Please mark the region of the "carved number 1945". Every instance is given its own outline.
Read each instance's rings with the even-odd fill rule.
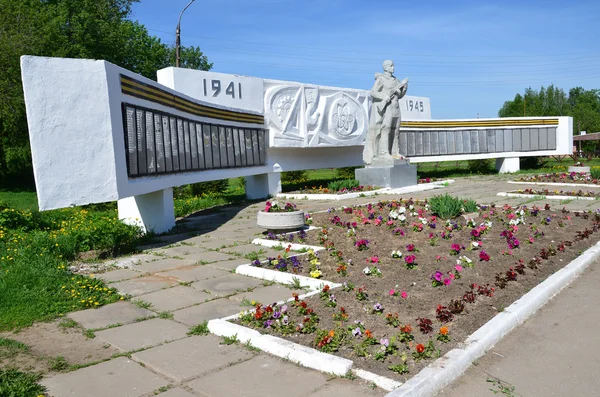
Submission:
[[[406,100],[406,106],[408,111],[414,111],[412,110],[419,112],[424,112],[424,106],[423,101],[414,101],[413,103],[413,100]]]
[[[209,96],[208,91],[210,88],[213,97],[218,97],[222,92],[222,88],[225,84],[222,84],[221,80],[215,79],[211,79],[209,84],[208,80],[203,78],[203,86],[204,96]],[[235,84],[232,80],[225,88],[224,95],[227,95],[234,99],[242,99],[242,86],[239,82],[236,90]]]

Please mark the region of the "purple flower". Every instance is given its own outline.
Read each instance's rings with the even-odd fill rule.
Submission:
[[[264,327],[266,328],[270,328],[272,326],[273,320],[268,320],[264,322]]]
[[[285,314],[287,312],[288,308],[288,306],[284,304],[281,308],[281,313]]]
[[[383,338],[381,339],[380,339],[379,343],[387,348],[389,345],[389,339],[385,339]]]
[[[551,222],[551,218],[549,217],[547,217],[546,220],[546,222],[549,222],[547,223]]]
[[[254,266],[260,267],[261,265],[261,263],[259,259],[255,259],[257,260],[252,261],[251,265]]]
[[[330,302],[336,302],[336,298],[334,294],[331,294],[329,297]]]
[[[277,311],[276,310],[273,314],[273,318],[276,319],[280,318],[281,316],[281,312]]]
[[[359,327],[355,328],[352,332],[353,336],[361,336],[362,334],[362,333]]]
[[[443,273],[439,271],[436,271],[432,276],[431,278],[437,280],[435,281],[441,282],[443,275]]]
[[[383,306],[379,303],[376,303],[373,307],[374,310],[377,311],[381,311],[383,310]]]
[[[287,325],[289,324],[289,320],[288,316],[284,316],[282,319],[282,323],[283,325]]]

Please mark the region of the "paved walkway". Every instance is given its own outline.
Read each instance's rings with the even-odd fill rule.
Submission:
[[[288,396],[382,396],[386,393],[363,382],[331,377],[325,374],[306,369],[243,346],[220,344],[221,339],[213,336],[187,336],[188,329],[205,321],[237,313],[245,308],[244,304],[249,300],[272,302],[290,297],[292,291],[286,287],[235,274],[234,270],[238,265],[248,263],[254,255],[269,256],[279,252],[252,245],[250,241],[264,230],[256,227],[256,213],[264,204],[254,204],[246,207],[225,207],[207,215],[188,218],[178,222],[181,233],[162,237],[160,243],[145,247],[144,253],[118,260],[118,265],[129,267],[98,275],[120,291],[133,297],[131,301],[122,301],[105,307],[68,314],[84,328],[94,330],[96,337],[128,354],[109,361],[68,373],[56,375],[43,381],[52,396],[125,396],[138,397],[156,395],[175,397],[266,396],[284,394]],[[496,192],[511,190],[516,186],[504,183],[508,176],[466,178],[444,189],[407,195],[402,197],[424,198],[445,192],[485,203],[509,204],[534,203],[530,199],[498,197]],[[295,200],[303,210],[314,212],[336,206],[360,204],[394,197],[382,195],[335,202]],[[560,337],[563,343],[572,343],[567,338],[577,326],[569,321],[569,305],[558,305],[551,310],[561,321],[553,334],[546,329],[547,336]],[[589,209],[597,207],[595,201],[572,201],[564,205],[571,209]],[[572,341],[593,341],[596,334],[591,331]],[[567,345],[555,350],[540,345],[538,350],[571,353]],[[529,339],[520,338],[512,354],[527,351],[519,347]],[[586,302],[598,313],[590,298],[576,307],[582,311]],[[501,375],[512,381],[511,373],[497,372]],[[457,391],[455,395],[485,395]],[[547,200],[553,206],[561,205],[556,201]],[[476,381],[479,374],[466,376]],[[540,389],[538,395],[548,396]],[[584,350],[589,344],[580,343]],[[593,395],[580,393],[571,395]]]

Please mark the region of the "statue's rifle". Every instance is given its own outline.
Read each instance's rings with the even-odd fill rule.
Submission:
[[[382,116],[387,107],[391,102],[393,97],[400,94],[401,89],[408,84],[408,80],[406,77],[405,79],[400,82],[398,82],[395,87],[394,85],[393,92],[386,101],[383,106],[379,112]]]

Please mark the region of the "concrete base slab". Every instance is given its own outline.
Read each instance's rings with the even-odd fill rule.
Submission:
[[[228,299],[218,299],[213,301],[212,301],[173,312],[174,318],[175,320],[191,327],[213,319],[220,318],[236,314],[242,311],[243,309],[239,304]]]
[[[154,346],[187,337],[188,327],[170,320],[156,318],[144,321],[96,332],[96,336],[123,351],[128,351],[137,350]]]
[[[75,396],[96,397],[118,396],[139,397],[149,394],[161,387],[167,386],[169,382],[156,375],[135,362],[124,357],[120,357],[109,361],[68,373],[58,375],[42,380],[41,384],[48,389],[48,395],[55,397],[71,397]]]
[[[137,278],[112,284],[110,285],[117,289],[121,294],[126,295],[137,296],[152,292],[178,284],[178,281],[156,276],[144,276],[146,277]]]
[[[142,297],[143,301],[147,302],[152,304],[151,308],[158,312],[179,310],[190,306],[202,303],[212,298],[209,294],[197,290],[188,286],[178,286],[166,289],[147,294]]]
[[[242,292],[247,290],[250,288],[254,288],[262,284],[261,280],[234,274],[230,274],[225,276],[204,280],[196,282],[191,285],[195,289],[204,291],[205,289],[215,296],[223,296],[231,294],[235,292]]]
[[[325,385],[327,379],[326,375],[314,371],[302,370],[292,364],[264,355],[259,355],[248,361],[224,369],[188,383],[187,386],[207,397],[229,397],[235,395],[242,395],[246,397],[254,397],[275,396],[298,397],[312,396],[314,391]],[[269,375],[265,379],[265,374]]]
[[[104,328],[114,324],[126,324],[134,322],[136,319],[155,315],[155,313],[149,310],[141,308],[128,302],[121,301],[95,309],[91,309],[69,313],[68,317],[80,324],[84,329],[93,329]]]
[[[156,372],[161,374],[177,382],[181,382],[192,379],[207,373],[232,364],[238,362],[250,359],[254,354],[241,347],[234,345],[220,345],[221,339],[211,336],[193,336],[185,339],[160,346],[135,354],[131,357]],[[238,390],[246,390],[241,388]]]
[[[361,185],[379,186],[393,188],[400,188],[415,185],[417,184],[417,170],[416,166],[408,164],[403,165],[396,165],[392,167],[379,167],[371,166],[355,170],[355,176]]]

